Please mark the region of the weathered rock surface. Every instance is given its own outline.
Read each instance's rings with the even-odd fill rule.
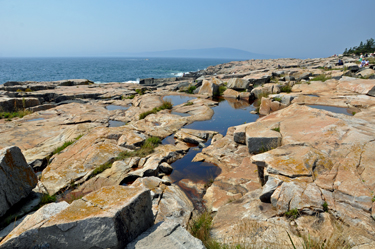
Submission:
[[[153,225],[153,217],[151,209],[151,201],[149,191],[143,188],[117,186],[115,187],[105,187],[98,191],[85,196],[83,199],[75,201],[70,205],[65,202],[47,205],[28,217],[0,243],[0,248],[79,248],[122,248],[147,229]]]
[[[250,84],[249,81],[250,80],[238,78],[233,78],[229,80],[228,79],[227,88],[235,90],[243,90],[248,89]]]
[[[176,185],[171,185],[171,181],[167,176],[162,179],[155,177],[146,177],[142,178],[138,178],[131,186],[142,186],[151,190],[152,208],[156,223],[162,221],[168,221],[180,224],[182,227],[186,228],[188,227],[188,223],[191,217],[194,207],[192,203],[183,191]]]
[[[187,230],[180,226],[180,224],[171,222],[162,222],[155,225],[142,234],[132,242],[126,246],[127,249],[148,248],[162,249],[166,248],[187,249],[201,249],[205,248],[202,242],[198,239],[192,236]]]
[[[281,145],[282,136],[281,136],[280,132],[273,130],[269,127],[269,128],[265,127],[260,123],[255,123],[248,125],[246,128],[246,144],[250,153],[255,153],[264,152],[269,150],[274,149]]]
[[[218,95],[219,91],[219,85],[216,84],[212,82],[205,80],[204,80],[198,94],[202,94],[210,96],[214,96]]]
[[[226,89],[223,94],[223,97],[226,97],[238,99],[240,96],[240,92],[238,92],[234,90],[230,89]]]
[[[21,151],[18,147],[8,147],[0,150],[0,217],[5,214],[7,210],[11,208],[12,206],[23,198],[30,194],[30,193],[37,183],[38,182],[37,177],[31,167],[27,163]]]

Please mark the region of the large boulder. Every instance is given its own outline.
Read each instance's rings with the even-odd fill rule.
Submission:
[[[230,89],[226,89],[223,93],[223,97],[233,98],[238,99],[240,95],[240,93],[234,90]]]
[[[219,85],[216,84],[206,80],[204,80],[201,87],[199,91],[199,94],[202,94],[210,96],[214,96],[218,95],[219,91]]]
[[[244,77],[244,79],[248,80],[249,83],[254,85],[255,86],[261,85],[267,83],[269,83],[271,78],[270,74],[266,73],[259,73],[257,74],[252,74],[248,76]]]
[[[40,102],[38,98],[27,97],[25,98],[0,98],[0,112],[15,112],[19,110],[23,110],[23,109],[40,105]]]
[[[248,89],[249,87],[249,80],[245,79],[237,78],[233,78],[229,80],[227,84],[227,88],[233,89],[236,90],[241,90]]]
[[[366,69],[362,70],[356,74],[361,77],[368,78],[373,75],[375,74],[375,70],[368,68]]]
[[[259,153],[266,152],[266,151],[274,149],[281,145],[281,141],[282,137],[280,133],[267,127],[260,123],[253,123],[246,127],[246,144],[250,153]]]
[[[370,80],[353,78],[349,77],[344,77],[339,80],[339,84],[337,86],[337,90],[347,92],[352,92],[360,94],[366,94],[371,96],[375,96],[375,80]]]
[[[354,72],[358,71],[359,67],[356,63],[347,63],[343,65],[345,66],[344,67],[348,68],[346,69],[348,70]]]
[[[23,198],[29,195],[32,190],[36,185],[38,181],[36,176],[33,170],[27,163],[21,151],[18,147],[12,146],[14,147],[8,147],[0,150],[0,217],[5,214],[6,211]]]
[[[75,201],[70,205],[65,202],[55,203],[45,206],[32,215],[29,216],[0,243],[0,248],[92,248],[123,248],[130,242],[143,232],[153,225],[153,217],[151,206],[150,192],[144,188],[117,186],[112,187],[104,187],[100,190],[85,196],[83,199]]]

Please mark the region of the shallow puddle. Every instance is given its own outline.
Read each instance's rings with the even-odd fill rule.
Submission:
[[[114,120],[109,120],[109,126],[107,127],[119,127],[124,125],[127,123],[123,122]]]
[[[205,162],[192,162],[193,158],[203,150],[197,146],[192,146],[186,155],[182,158],[171,164],[173,171],[170,176],[171,180],[176,184],[179,185],[192,201],[197,209],[202,207],[202,193],[199,193],[196,189],[203,185],[213,181],[221,172],[220,168],[213,164]],[[217,131],[222,134],[225,135],[229,127],[239,125],[245,123],[250,123],[256,121],[259,116],[249,112],[256,109],[249,102],[228,98],[229,99],[219,98],[219,105],[213,108],[214,112],[212,119],[205,121],[197,121],[184,127],[192,129]],[[165,144],[175,144],[174,134],[172,134],[164,139],[161,143]],[[182,183],[181,180],[187,181],[193,184],[189,187]],[[206,147],[210,145],[211,141],[210,139],[205,142]]]
[[[116,105],[108,105],[107,104],[106,109],[110,111],[115,110],[127,110],[129,107],[120,106]]]
[[[179,115],[179,116],[183,117],[192,116],[188,113],[183,113],[175,112],[171,111],[170,113],[175,115]]]
[[[195,99],[197,98],[193,96],[177,95],[168,95],[163,97],[163,100],[170,100],[172,102],[173,106],[179,105],[185,103],[190,100]]]
[[[313,94],[308,94],[304,96],[315,97],[320,97],[320,96]]]
[[[46,118],[37,118],[35,119],[27,120],[24,122],[30,122],[43,120]]]
[[[250,103],[246,101],[233,99],[234,98],[221,98],[218,106],[213,107],[214,113],[213,117],[209,120],[203,121],[197,121],[184,127],[185,128],[201,130],[207,130],[216,131],[224,135],[226,134],[228,127],[240,125],[245,123],[249,123],[254,122],[258,119],[259,115],[255,114],[252,114],[249,112],[255,110],[255,107]]]
[[[329,106],[319,105],[306,105],[312,108],[314,108],[329,111],[335,113],[345,114],[346,115],[353,116],[353,111],[351,109],[340,107]]]

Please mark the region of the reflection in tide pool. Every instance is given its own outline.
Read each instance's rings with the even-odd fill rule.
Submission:
[[[119,127],[125,125],[125,123],[120,121],[113,120],[109,120],[109,126],[107,127]]]
[[[44,118],[38,118],[34,119],[27,120],[24,122],[30,122],[37,121],[44,120]]]
[[[106,109],[110,111],[115,110],[127,110],[129,107],[120,106],[116,105],[108,105],[107,104]]]
[[[309,107],[324,110],[329,111],[335,113],[339,113],[351,116],[353,116],[353,111],[349,110],[351,109],[340,107],[327,106],[321,105],[308,105]]]
[[[170,100],[172,102],[173,106],[179,105],[185,103],[190,100],[194,99],[197,97],[182,95],[168,95],[163,97],[163,100]]]
[[[209,120],[203,121],[198,121],[184,127],[185,128],[201,130],[209,130],[216,131],[224,135],[229,127],[253,122],[257,120],[259,116],[256,114],[252,114],[249,112],[255,110],[255,107],[248,102],[243,100],[238,100],[231,98],[221,98],[218,106],[213,107],[214,113],[213,117]]]
[[[205,162],[192,162],[193,159],[202,149],[192,146],[186,155],[182,158],[171,164],[174,170],[170,176],[173,182],[179,185],[193,202],[196,208],[202,208],[202,193],[198,193],[194,187],[187,187],[182,181],[194,184],[201,184],[201,186],[215,179],[221,172],[220,168],[213,164]],[[213,108],[214,112],[212,119],[205,121],[198,121],[184,127],[192,129],[217,131],[224,135],[229,127],[257,121],[258,115],[249,113],[256,108],[246,101],[244,101],[228,98],[229,99],[219,98],[219,105]],[[165,138],[162,142],[164,144],[175,144],[174,134]],[[205,142],[205,146],[210,146],[211,139]]]

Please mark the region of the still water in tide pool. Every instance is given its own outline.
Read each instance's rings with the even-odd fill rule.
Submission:
[[[223,135],[225,135],[228,128],[232,126],[253,122],[257,120],[259,116],[249,112],[256,109],[250,102],[228,98],[227,99],[221,98],[218,101],[218,106],[213,107],[214,113],[213,117],[209,120],[203,121],[198,121],[184,127],[185,128],[216,131]],[[191,162],[196,155],[203,150],[196,146],[191,148],[184,157],[171,164],[174,170],[170,176],[173,182],[178,184],[188,195],[192,200],[201,199],[193,189],[190,189],[180,183],[181,180],[204,184],[216,178],[221,172],[220,168],[213,164],[205,162]],[[172,134],[163,140],[163,144],[174,144],[175,140]],[[205,146],[209,146],[211,142],[210,138],[205,144]]]

